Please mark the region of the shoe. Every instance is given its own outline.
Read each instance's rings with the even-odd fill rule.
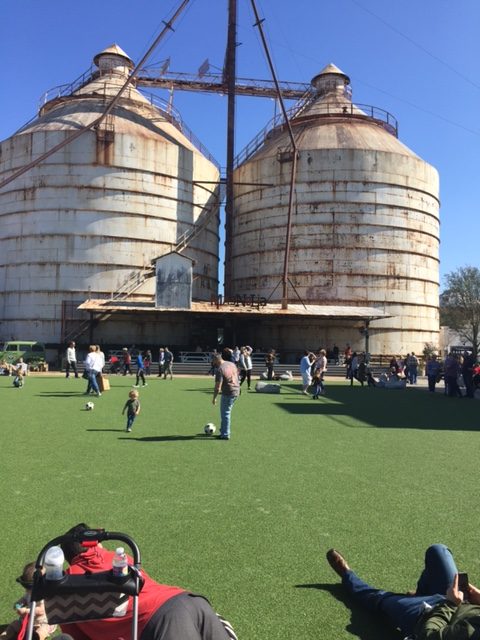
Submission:
[[[99,392],[95,395],[98,397],[101,397],[102,394]]]
[[[138,384],[134,384],[133,387],[137,388],[140,386]]]
[[[131,432],[133,430],[131,428],[127,428],[126,430],[127,432]]]
[[[340,553],[333,548],[327,551],[326,558],[331,567],[340,577],[344,576],[346,572],[350,570],[350,568],[346,561]]]
[[[224,440],[229,440],[230,438],[229,436],[225,435],[219,435],[219,439]]]
[[[148,383],[146,383],[142,386],[144,387],[148,386]]]

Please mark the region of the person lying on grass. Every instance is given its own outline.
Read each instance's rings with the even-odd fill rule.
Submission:
[[[425,566],[417,584],[416,592],[409,594],[399,594],[374,588],[363,581],[351,570],[344,557],[334,549],[330,549],[326,555],[328,563],[341,579],[342,584],[353,600],[374,613],[384,615],[390,623],[411,639],[418,640],[478,640],[480,636],[480,590],[468,582],[465,574],[459,574],[451,552],[445,545],[435,544],[428,548],[425,555]]]
[[[215,613],[207,599],[202,596],[193,594],[181,588],[157,583],[142,568],[140,572],[145,582],[138,598],[138,636],[140,640],[236,640],[236,636],[230,624]],[[66,571],[67,574],[95,573],[110,570],[115,553],[104,548],[101,544],[85,547],[74,539],[73,534],[79,534],[90,529],[84,522],[67,531],[67,535],[73,535],[70,539],[61,543],[65,557],[70,566]],[[128,608],[124,616],[103,619],[82,621],[62,625],[62,631],[68,632],[77,640],[104,640],[112,638],[129,638],[132,622],[133,597],[129,597]],[[129,565],[134,561],[128,556]]]

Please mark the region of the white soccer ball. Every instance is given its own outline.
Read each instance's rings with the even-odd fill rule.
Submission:
[[[204,430],[205,434],[209,436],[214,434],[216,431],[216,426],[212,423],[207,423],[204,428]]]
[[[86,403],[85,408],[88,411],[90,411],[94,409],[94,403],[90,401]]]

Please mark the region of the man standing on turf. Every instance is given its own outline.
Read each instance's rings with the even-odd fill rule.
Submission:
[[[225,348],[220,356],[218,355],[214,364],[215,368],[215,384],[212,402],[215,406],[217,397],[221,393],[220,411],[221,417],[221,425],[219,438],[225,440],[230,440],[231,413],[233,405],[238,397],[240,392],[240,387],[237,365],[230,361],[231,350]]]

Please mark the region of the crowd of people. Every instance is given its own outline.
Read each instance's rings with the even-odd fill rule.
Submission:
[[[425,362],[425,374],[427,378],[429,391],[434,392],[438,383],[444,381],[446,396],[463,397],[461,386],[465,386],[465,397],[473,398],[476,387],[480,387],[480,368],[471,352],[465,351],[463,355],[450,353],[443,361],[435,354],[430,355]],[[343,353],[342,363],[345,367],[345,376],[352,386],[356,380],[360,385],[379,386],[392,386],[397,383],[417,385],[420,362],[418,356],[412,351],[404,357],[394,356],[390,360],[387,371],[378,378],[373,375],[368,360],[368,355],[363,352],[356,352],[347,344]],[[312,398],[316,399],[326,391],[324,381],[328,361],[337,364],[341,361],[338,348],[335,344],[333,349],[320,349],[316,352],[305,350],[300,363],[300,371],[302,378],[302,392],[308,396],[311,390]],[[136,375],[135,386],[147,386],[146,376],[150,375],[153,358],[151,350],[139,351],[125,347],[120,357],[112,355],[110,359],[110,372],[126,375]],[[88,379],[88,387],[86,393],[95,393],[100,397],[101,391],[98,387],[99,378],[105,366],[105,356],[98,345],[91,345],[84,363],[84,377]],[[252,360],[253,348],[248,345],[231,348],[229,357],[238,369],[241,385],[246,381],[250,390],[253,366]],[[174,356],[168,347],[160,347],[158,357],[158,377],[172,380]],[[74,341],[70,342],[67,349],[65,376],[69,378],[70,372],[79,377]],[[274,369],[277,355],[274,349],[270,349],[264,356],[265,372],[262,376],[270,381],[277,378]],[[21,386],[26,373],[22,368],[27,366],[20,360],[17,365],[10,367],[12,374],[18,373],[16,386]],[[209,374],[215,375],[215,363],[218,353],[215,349],[212,353]]]

